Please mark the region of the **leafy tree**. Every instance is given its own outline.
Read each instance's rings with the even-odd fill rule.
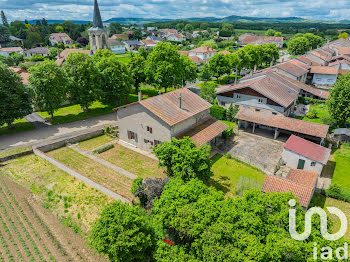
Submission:
[[[12,35],[18,37],[22,39],[26,37],[23,37],[23,34],[22,36],[23,38],[20,37],[21,32],[25,32],[27,29],[25,25],[26,24],[24,24],[20,21],[12,21],[10,25],[9,30],[11,34]]]
[[[47,26],[48,24],[45,18],[42,19],[42,24],[43,26]]]
[[[332,89],[330,89],[330,96],[327,102],[330,115],[336,122],[337,126],[341,127],[345,126],[346,121],[350,118],[350,73],[338,77],[338,78]]]
[[[58,52],[57,48],[53,47],[52,46],[49,50],[49,56],[51,59],[55,59],[57,57],[58,53]]]
[[[228,23],[224,23],[221,28],[219,34],[219,36],[226,37],[230,37],[232,36],[234,32],[234,28],[232,24]]]
[[[10,35],[9,30],[8,28],[4,26],[0,26],[0,44],[5,46],[6,45],[10,42],[10,38],[9,37]]]
[[[142,31],[139,29],[138,29],[134,30],[134,32],[132,38],[133,39],[137,40],[141,40],[142,38]]]
[[[319,36],[315,35],[311,33],[307,33],[303,35],[303,37],[307,38],[309,42],[309,48],[315,49],[322,44],[323,39]]]
[[[120,23],[116,22],[112,22],[109,27],[110,35],[118,34],[122,33],[122,27]]]
[[[186,24],[185,28],[184,26],[184,31],[192,33],[194,29],[192,25],[193,24]]]
[[[41,26],[41,21],[40,20],[36,20],[36,26],[39,27]]]
[[[8,21],[6,17],[4,12],[3,11],[2,9],[1,11],[1,17],[3,26],[8,27],[9,27]]]
[[[33,88],[34,94],[34,101],[37,107],[44,111],[46,111],[50,114],[52,119],[54,116],[54,112],[59,109],[62,103],[67,99],[66,92],[67,83],[66,76],[63,70],[53,61],[49,60],[46,60],[33,66],[29,70],[30,74],[29,79],[30,86]]]
[[[55,30],[60,33],[63,33],[64,32],[64,28],[60,25],[56,26]]]
[[[90,233],[90,237],[91,245],[99,252],[107,255],[111,261],[129,262],[138,261],[149,261],[155,246],[155,235],[153,226],[150,219],[145,212],[136,206],[132,206],[118,202],[113,202],[106,207],[102,212],[100,218],[96,220]]]
[[[282,37],[282,32],[275,32],[274,35],[276,37]]]
[[[16,52],[12,53],[9,55],[12,60],[13,60],[13,64],[17,66],[20,63],[24,61],[24,56],[18,53],[14,53]]]
[[[200,93],[200,97],[204,99],[210,103],[214,103],[216,96],[215,90],[216,88],[216,84],[209,82],[204,82],[201,88]]]
[[[246,45],[243,49],[242,47],[242,52],[244,52],[245,58],[246,67],[250,69],[254,69],[256,65],[257,66],[260,66],[261,62],[261,47],[252,45],[248,44],[250,45]],[[238,52],[237,53],[238,55]]]
[[[181,75],[182,71],[181,66],[181,59],[179,54],[174,46],[168,43],[160,42],[154,48],[152,52],[148,55],[147,60],[147,66],[145,70],[148,83],[152,84],[158,88],[158,89],[165,88],[165,91],[171,87],[179,86],[179,79],[181,79]]]
[[[76,41],[82,45],[84,47],[88,45],[89,44],[89,40],[86,38],[82,37],[78,37]]]
[[[265,63],[267,65],[271,63],[273,61],[277,61],[279,57],[279,52],[277,46],[274,44],[266,44],[260,46],[261,58],[261,62]]]
[[[274,36],[276,32],[274,29],[268,29],[265,33],[266,36]]]
[[[233,121],[232,114],[233,116],[233,107],[232,102],[226,112],[226,120],[229,121]]]
[[[344,38],[342,39],[348,39],[348,33],[344,32],[343,32],[338,35],[338,39]]]
[[[209,178],[211,174],[210,167],[211,169],[211,162],[209,158],[211,148],[207,145],[197,148],[195,144],[188,136],[180,140],[172,139],[171,142],[166,141],[162,144],[158,145],[154,148],[154,152],[159,160],[159,165],[167,168],[167,174],[172,177],[178,177],[185,181],[192,179],[197,177],[204,180]]]
[[[229,58],[225,55],[221,53],[216,53],[209,61],[209,68],[212,75],[218,79],[220,77],[225,74],[230,74],[232,70],[231,71],[231,66]]]
[[[179,81],[181,82],[182,86],[185,86],[187,82],[194,82],[197,78],[197,67],[195,63],[185,55],[180,55],[180,61],[181,65],[180,68],[181,72],[180,73],[180,77]]]
[[[128,68],[125,64],[120,62],[117,57],[113,54],[112,56],[103,57],[100,59],[94,59],[96,62],[96,66],[99,71],[101,81],[103,83],[100,90],[100,101],[105,104],[112,105],[121,105],[127,98],[130,93],[133,84],[133,80],[130,72]],[[95,55],[99,53],[99,52],[103,50],[99,50]]]
[[[139,88],[141,83],[144,83],[146,80],[145,70],[146,64],[146,60],[143,56],[138,53],[132,55],[130,60],[129,64],[128,64],[131,75],[134,80],[135,87],[137,92]]]
[[[26,38],[29,42],[31,46],[33,46],[41,43],[42,41],[42,36],[39,32],[35,32],[29,31],[28,30]]]
[[[0,62],[0,95],[1,99],[0,108],[0,127],[6,124],[10,126],[15,120],[24,117],[32,112],[31,99],[29,89],[24,86],[21,80],[21,77],[12,70],[8,68],[5,64]]]
[[[199,75],[199,79],[203,81],[207,81],[211,80],[212,75],[210,70],[209,65],[208,63],[205,63],[201,69]]]
[[[205,41],[205,42],[201,44],[201,46],[205,46],[210,48],[217,49],[218,47],[215,41],[211,39],[212,40]]]
[[[309,48],[310,44],[307,38],[305,37],[299,37],[291,39],[288,45],[288,50],[290,54],[296,55],[300,55],[304,54],[309,51]]]
[[[87,111],[89,106],[92,104],[96,97],[96,90],[99,90],[101,86],[101,82],[99,73],[92,59],[88,54],[82,53],[72,53],[67,56],[66,61],[63,65],[64,69],[67,74],[68,82],[68,92],[70,96],[70,100],[74,103],[79,104],[85,113]]]

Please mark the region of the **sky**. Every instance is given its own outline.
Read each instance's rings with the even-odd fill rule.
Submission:
[[[233,15],[261,17],[300,17],[308,19],[327,20],[335,20],[350,19],[350,0],[294,0],[296,1],[287,0],[200,0],[98,0],[103,21],[114,17],[144,18],[170,18],[175,19],[179,18],[202,17],[223,17]],[[93,4],[93,0],[0,0],[0,10],[4,11],[9,21],[29,19],[27,20],[44,18],[52,20],[92,20]]]

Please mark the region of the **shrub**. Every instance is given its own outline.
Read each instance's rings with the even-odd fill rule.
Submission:
[[[93,152],[99,154],[100,154],[114,147],[112,144],[110,144],[105,146],[104,146],[100,148],[94,150]]]
[[[106,126],[105,129],[104,133],[107,134],[109,133],[111,129],[110,126]]]
[[[312,110],[313,111],[309,111],[306,115],[308,118],[313,119],[317,118],[317,112],[316,112]]]
[[[139,191],[139,186],[142,186],[143,179],[141,178],[136,178],[133,182],[131,188],[131,192],[134,196],[137,191],[138,189]]]
[[[228,159],[232,159],[232,155],[228,154],[225,154],[225,157]]]
[[[230,137],[235,133],[233,133],[233,129],[234,128],[230,127],[228,128],[222,133],[222,137],[225,139],[229,138]]]
[[[226,109],[222,107],[217,105],[213,105],[210,109],[210,115],[215,118],[219,120],[225,120],[226,118]]]
[[[45,57],[40,55],[35,55],[31,57],[26,60],[34,62],[44,61]]]
[[[341,187],[341,186],[335,183],[332,183],[328,189],[326,190],[325,191],[326,196],[334,198],[340,200],[348,202],[350,202],[350,191]]]

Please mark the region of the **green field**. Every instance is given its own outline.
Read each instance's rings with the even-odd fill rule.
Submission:
[[[330,116],[327,105],[325,103],[321,103],[319,104],[314,104],[310,105],[310,110],[308,111],[312,111],[316,113],[316,118],[308,118],[307,116],[303,117],[298,117],[298,119],[299,119],[310,122],[321,124],[323,124],[322,118]]]
[[[116,55],[118,59],[119,60],[124,63],[128,64],[130,62],[131,58],[129,53],[125,53],[127,54],[118,54]]]
[[[31,149],[31,147],[29,146],[25,146],[27,147],[22,147],[11,150],[4,151],[0,151],[0,158],[5,157],[21,153]]]
[[[80,143],[76,146],[83,150],[88,151],[95,149],[113,140],[113,138],[109,136],[105,135],[100,136],[96,137],[80,142],[78,142]]]
[[[35,129],[35,127],[25,119],[17,119],[19,120],[15,120],[11,126],[12,127],[8,127],[7,124],[4,125],[0,127],[0,136],[12,134],[24,131]]]
[[[267,175],[261,171],[242,162],[235,159],[229,159],[224,156],[217,154],[212,159],[213,165],[211,170],[213,174],[208,183],[208,186],[214,186],[215,188],[224,192],[226,196],[234,196],[236,189],[236,185],[240,177],[243,176],[259,182],[263,183]]]
[[[335,164],[332,182],[337,184],[344,188],[345,189],[350,190],[350,145],[348,144],[342,144],[340,148],[333,153],[332,157]]]

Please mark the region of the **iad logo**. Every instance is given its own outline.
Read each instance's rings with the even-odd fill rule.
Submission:
[[[289,209],[289,231],[292,238],[296,240],[302,241],[308,238],[311,234],[311,230],[312,216],[317,213],[320,217],[320,227],[321,233],[324,238],[328,240],[333,241],[337,240],[344,236],[347,230],[347,218],[343,212],[337,208],[333,207],[327,207],[327,209],[330,213],[338,216],[341,222],[341,226],[338,232],[333,234],[329,234],[327,228],[327,214],[322,208],[318,207],[314,207],[309,209],[306,213],[305,218],[305,228],[304,233],[300,234],[296,232],[296,209]],[[296,201],[292,198],[289,202],[289,206],[293,208],[296,204]]]
[[[305,225],[304,232],[300,234],[296,232],[296,211],[293,207],[295,208],[296,202],[293,198],[289,202],[289,206],[292,207],[289,211],[289,231],[292,238],[299,241],[303,241],[309,237],[311,233],[312,221],[312,216],[317,213],[320,217],[320,229],[322,236],[326,239],[330,241],[334,241],[338,240],[344,236],[347,230],[347,224],[348,226],[347,218],[343,212],[337,208],[333,207],[327,207],[327,209],[330,213],[335,215],[339,217],[341,224],[340,228],[338,232],[333,234],[328,233],[327,226],[327,215],[325,211],[319,207],[315,207],[311,208],[306,212],[305,217]],[[338,260],[343,260],[348,259],[348,245],[346,242],[343,247],[337,247],[335,254]],[[324,247],[321,249],[320,260],[328,260],[333,258],[333,252],[332,248],[328,247]],[[313,252],[313,257],[316,261],[318,259],[317,244],[315,241]]]

